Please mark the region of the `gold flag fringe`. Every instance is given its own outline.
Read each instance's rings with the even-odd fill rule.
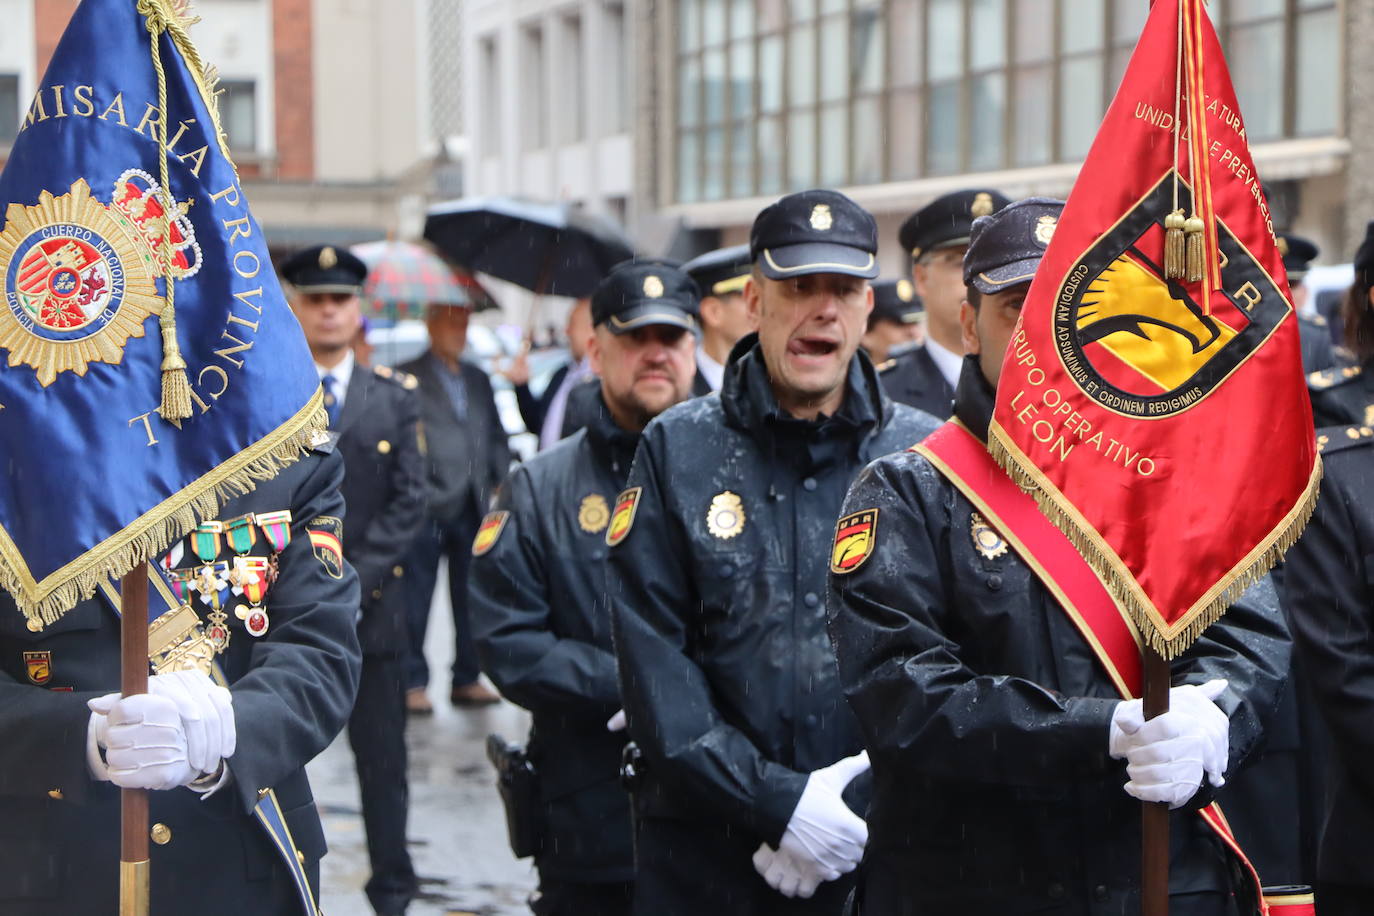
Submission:
[[[318,390],[305,407],[279,428],[159,505],[111,538],[59,572],[64,580],[41,595],[26,569],[23,575],[8,556],[0,556],[0,587],[12,596],[27,619],[41,627],[55,622],[80,601],[90,598],[105,579],[121,577],[139,563],[154,560],[203,521],[215,518],[226,500],[252,492],[260,481],[269,480],[304,456],[327,430],[328,419]]]
[[[1064,533],[1093,570],[1117,603],[1127,614],[1150,647],[1168,660],[1182,654],[1252,586],[1266,575],[1300,537],[1315,508],[1322,474],[1322,463],[1318,455],[1303,496],[1274,531],[1215,586],[1208,593],[1210,600],[1191,611],[1184,627],[1168,636],[1158,628],[1159,612],[1130,588],[1126,580],[1129,573],[1096,532],[1083,528],[1037,480],[1038,471],[1030,472],[1020,464],[996,430],[990,430],[987,443],[990,454],[1022,490],[1032,497],[1049,520]]]

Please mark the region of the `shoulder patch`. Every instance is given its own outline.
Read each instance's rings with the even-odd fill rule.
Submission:
[[[344,562],[342,549],[343,523],[339,518],[328,516],[318,516],[307,523],[307,531],[314,555],[321,563],[332,578],[339,579],[343,578]]]
[[[853,572],[863,565],[872,554],[876,544],[876,529],[879,513],[877,507],[843,516],[837,523],[830,565],[831,573],[844,574]]]
[[[634,487],[624,491],[617,497],[615,507],[606,531],[605,540],[607,546],[615,546],[622,542],[630,533],[634,520],[642,491],[642,487]]]
[[[483,556],[493,548],[502,534],[510,516],[510,512],[506,510],[492,511],[484,517],[474,538],[471,549],[472,556],[477,557]]]

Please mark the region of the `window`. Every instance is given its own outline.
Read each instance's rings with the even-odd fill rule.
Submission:
[[[605,132],[610,135],[626,132],[630,121],[631,100],[629,96],[628,68],[630,63],[630,56],[626,41],[625,20],[625,9],[622,3],[611,3],[606,6],[604,20],[604,71],[601,76],[605,81],[605,96],[609,101],[605,110]]]
[[[521,106],[522,144],[526,151],[541,150],[548,146],[548,115],[546,69],[543,27],[536,24],[522,28],[522,58],[521,63],[522,81],[520,97]]]
[[[231,150],[244,151],[253,151],[257,149],[257,120],[256,85],[253,81],[224,79],[219,82],[219,106],[222,124]]]
[[[557,113],[559,129],[559,141],[565,143],[577,143],[586,139],[585,98],[585,80],[582,25],[580,16],[573,15],[561,17],[561,47],[562,64],[557,84],[561,97]]]
[[[17,136],[21,113],[19,98],[19,77],[15,74],[0,74],[0,144],[7,145],[11,144]]]
[[[481,38],[479,43],[481,118],[480,122],[484,137],[483,146],[493,153],[499,153],[501,147],[502,115],[502,107],[500,91],[500,75],[497,39],[493,36]]]
[[[675,0],[676,184],[681,202],[771,195],[815,185],[844,186],[1080,161],[1086,155],[1150,12],[1147,0]],[[1252,141],[1328,134],[1339,127],[1340,0],[1212,0],[1208,8],[1224,45]]]

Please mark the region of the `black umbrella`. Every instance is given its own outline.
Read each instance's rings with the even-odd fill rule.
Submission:
[[[582,212],[566,204],[549,204],[508,197],[469,198],[430,207],[423,236],[458,265],[514,283],[538,294],[587,297],[614,265],[633,256],[633,249],[621,231],[611,220]]]

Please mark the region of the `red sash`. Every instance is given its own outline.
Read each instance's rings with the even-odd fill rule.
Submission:
[[[923,456],[973,504],[991,526],[1002,535],[1055,598],[1090,647],[1120,693],[1125,699],[1139,698],[1142,688],[1142,662],[1140,637],[1098,577],[1069,540],[1041,511],[1033,498],[1019,488],[989,454],[984,443],[955,418],[911,449]],[[1219,807],[1214,802],[1198,813],[1244,864],[1259,890],[1262,886],[1254,869],[1237,842]],[[1260,894],[1260,912],[1268,916],[1270,907]]]

